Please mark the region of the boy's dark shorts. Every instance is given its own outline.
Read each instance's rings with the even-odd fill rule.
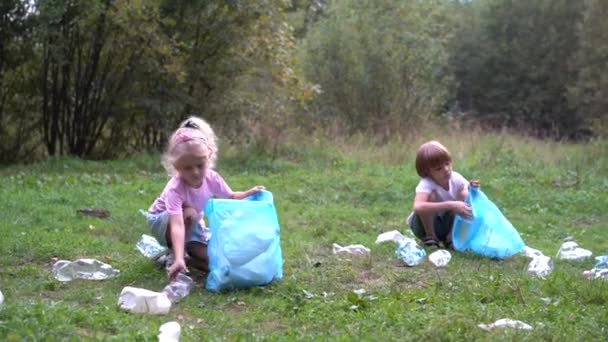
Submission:
[[[449,236],[451,232],[454,220],[454,214],[450,212],[448,212],[435,216],[434,225],[434,229],[436,237],[440,241],[446,241]],[[424,239],[426,235],[423,224],[418,215],[414,213],[411,219],[410,228],[416,237],[420,239]]]

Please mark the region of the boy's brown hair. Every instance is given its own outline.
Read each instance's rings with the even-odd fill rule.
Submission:
[[[419,176],[423,178],[430,176],[430,170],[433,168],[443,164],[452,162],[452,158],[450,152],[442,144],[437,141],[430,141],[421,145],[418,150],[416,158],[416,170]]]

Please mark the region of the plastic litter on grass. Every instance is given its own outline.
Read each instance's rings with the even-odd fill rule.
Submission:
[[[377,244],[390,241],[397,243],[401,241],[406,237],[398,231],[397,230],[393,230],[393,231],[386,232],[379,234],[377,238],[375,243]]]
[[[550,274],[553,270],[554,265],[552,260],[550,257],[546,256],[540,251],[530,247],[526,246],[522,253],[526,256],[532,259],[527,267],[527,272],[536,276],[543,279]]]
[[[429,255],[428,259],[433,265],[439,268],[444,267],[446,267],[449,262],[451,259],[451,255],[449,251],[445,250],[437,250]]]
[[[157,239],[150,235],[142,234],[142,235],[135,248],[143,255],[147,258],[152,259],[156,257],[165,252],[168,248],[161,246]]]
[[[158,342],[178,342],[180,337],[181,332],[181,328],[178,322],[173,321],[162,324],[159,329]]]
[[[558,252],[557,255],[560,259],[577,261],[585,259],[591,256],[592,252],[588,250],[581,248],[576,242],[572,241],[568,241],[563,243]]]
[[[53,273],[56,279],[63,282],[70,281],[79,278],[89,280],[104,280],[118,275],[120,271],[107,264],[97,260],[85,258],[86,259],[80,259],[73,261],[59,260],[53,264]]]
[[[426,255],[425,250],[416,243],[416,241],[410,238],[404,238],[399,242],[399,246],[395,252],[398,258],[404,262],[408,266],[415,266],[421,263]]]
[[[496,328],[509,328],[525,330],[531,330],[534,328],[528,324],[518,320],[508,319],[499,319],[493,323],[487,324],[479,324],[478,327],[484,330],[488,331],[492,330]]]
[[[165,293],[171,302],[174,303],[189,295],[190,291],[194,284],[192,278],[187,275],[183,273],[179,273],[163,290],[162,292]]]
[[[366,255],[370,253],[370,249],[361,244],[357,244],[345,246],[342,246],[336,243],[333,243],[332,248],[333,254],[343,254],[362,255]]]
[[[590,270],[584,271],[583,274],[587,279],[591,280],[600,279],[604,280],[608,280],[608,254],[603,256],[599,256],[595,258],[597,262],[594,267]]]
[[[152,291],[140,288],[128,286],[122,289],[118,302],[118,306],[122,309],[134,313],[154,314],[161,315],[167,314],[171,307],[171,302],[165,293],[157,292]]]

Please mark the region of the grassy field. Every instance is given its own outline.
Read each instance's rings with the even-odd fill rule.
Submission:
[[[0,310],[0,341],[43,340],[88,340],[155,341],[161,324],[175,319],[182,327],[182,341],[219,340],[531,340],[573,341],[605,340],[608,332],[608,281],[587,281],[580,273],[593,267],[594,258],[579,262],[555,260],[555,271],[544,280],[525,273],[529,259],[519,255],[502,262],[454,252],[448,268],[436,269],[427,261],[416,267],[405,267],[396,257],[394,243],[375,245],[377,234],[392,230],[408,231],[404,221],[411,208],[417,177],[412,163],[419,141],[396,141],[381,147],[370,146],[364,137],[346,142],[318,142],[283,148],[278,157],[259,156],[251,151],[239,153],[228,147],[220,153],[219,170],[234,189],[243,189],[263,183],[274,195],[281,228],[284,280],[266,287],[218,294],[208,292],[200,281],[189,296],[172,307],[168,316],[137,315],[118,310],[117,302],[122,287],[133,286],[159,291],[166,285],[165,275],[135,249],[135,243],[148,229],[138,209],[147,209],[167,181],[156,156],[140,156],[126,161],[86,162],[70,159],[55,159],[32,165],[8,167],[0,170],[0,289],[6,298]],[[596,256],[608,254],[608,144],[602,141],[578,146],[543,142],[518,137],[472,134],[466,137],[446,136],[440,139],[454,152],[454,168],[468,178],[481,179],[483,190],[503,211],[528,245],[554,257],[564,239],[571,238]],[[118,277],[103,281],[76,280],[65,284],[55,280],[51,272],[52,259],[94,258],[106,261],[122,272]],[[476,326],[503,318],[519,319],[535,327],[531,331],[500,329],[487,332]],[[334,242],[342,245],[363,244],[372,249],[368,257],[334,256],[331,247]],[[103,219],[81,216],[76,210],[89,207],[104,208],[111,212],[111,218]],[[365,288],[365,295],[358,296],[352,291]]]

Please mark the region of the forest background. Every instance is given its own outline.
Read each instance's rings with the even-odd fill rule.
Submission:
[[[5,0],[0,3],[0,164],[31,161],[61,155],[93,159],[125,158],[139,152],[161,150],[168,134],[186,117],[193,114],[208,119],[225,143],[246,144],[275,155],[287,141],[316,134],[332,138],[364,133],[376,144],[384,144],[394,137],[406,138],[417,126],[438,125],[455,129],[473,126],[560,141],[585,140],[606,136],[608,100],[608,20],[608,2],[601,0],[486,0],[464,1],[447,0],[407,1],[381,0],[253,0],[249,1],[161,0]]]
[[[329,0],[180,0],[4,0],[0,2],[0,199],[0,289],[5,301],[0,308],[0,340],[79,340],[156,341],[160,325],[171,319],[180,323],[183,341],[218,340],[430,340],[530,340],[582,341],[605,340],[608,324],[608,281],[590,281],[580,274],[594,266],[594,258],[573,262],[553,257],[565,240],[574,241],[597,256],[608,254],[608,176],[608,122],[608,0]],[[273,192],[280,221],[284,279],[275,285],[217,294],[206,291],[201,273],[190,296],[172,306],[169,316],[134,315],[117,308],[118,295],[126,285],[158,291],[168,284],[164,272],[133,248],[141,236],[150,232],[139,210],[147,208],[168,181],[157,154],[180,121],[193,113],[210,121],[221,141],[218,169],[235,190],[262,184]],[[447,268],[438,269],[426,261],[416,267],[404,267],[392,243],[374,244],[377,234],[393,230],[409,233],[405,223],[419,178],[412,163],[420,142],[437,138],[453,152],[455,169],[467,177],[481,179],[483,190],[511,221],[527,244],[553,258],[554,271],[544,279],[526,273],[530,260],[522,255],[500,261],[455,251]],[[120,276],[100,282],[85,281],[58,282],[51,271],[55,260],[101,259],[121,271]],[[504,318],[518,319],[534,327],[529,331],[511,329],[488,332],[477,327]],[[363,258],[333,255],[331,245],[365,244],[372,252]],[[107,219],[80,215],[81,208],[103,208],[112,214]]]

